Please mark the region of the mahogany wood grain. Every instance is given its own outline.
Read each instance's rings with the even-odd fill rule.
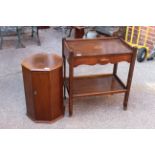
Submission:
[[[69,79],[64,78],[65,82],[63,83],[67,86],[64,87],[67,88],[69,95],[69,115],[71,116],[73,113],[73,97],[86,96],[97,95],[110,94],[121,93],[125,93],[125,96],[123,106],[125,110],[127,107],[128,100],[131,84],[133,73],[136,55],[136,48],[130,46],[120,39],[115,37],[107,37],[109,38],[103,37],[105,38],[89,39],[63,39],[63,57],[64,61],[68,60],[69,66]],[[110,77],[105,75],[105,76],[100,77],[96,76],[92,78],[92,76],[80,77],[74,77],[74,68],[78,66],[79,65],[93,65],[100,64],[102,65],[110,63],[114,64],[114,66],[112,74]],[[130,65],[130,66],[127,83],[125,85],[122,81],[118,76],[117,73],[118,63],[123,61],[127,61]]]
[[[74,77],[74,82],[73,87],[74,85],[72,92],[73,90],[73,96],[76,97],[86,96],[99,95],[108,94],[121,93],[126,92],[126,90],[122,85],[117,79],[116,77],[111,74],[107,75],[98,75],[86,76]],[[67,86],[69,90],[69,79],[67,79]]]
[[[62,60],[58,55],[54,54],[50,55],[45,53],[37,53],[39,54],[32,55],[23,60],[22,65],[23,66],[28,69],[32,71],[39,71],[44,72],[53,70],[62,66]]]
[[[37,121],[41,121],[45,122],[52,121],[64,115],[63,96],[63,86],[62,65],[62,60],[58,55],[39,53],[41,54],[36,54],[24,60],[22,64],[23,77],[25,93],[26,102],[27,110],[27,114],[32,120]]]
[[[64,44],[64,40],[65,40],[63,37],[62,42],[62,51],[63,65],[63,91],[64,99],[66,99],[66,90],[65,86],[66,74],[66,61],[64,51],[64,47],[65,49]]]
[[[92,56],[87,56],[87,57],[85,56],[81,57],[79,56],[74,58],[74,64],[73,64],[76,68],[79,65],[83,64],[84,66],[84,64],[87,65],[91,65],[102,64],[100,65],[109,64],[107,63],[115,64],[123,61],[130,62],[131,62],[132,56],[132,54],[122,54],[118,55],[106,55],[102,56],[104,55]]]
[[[66,40],[67,43],[70,50],[68,51],[70,52],[74,51],[74,56],[93,56],[102,55],[102,56],[106,55],[110,55],[127,54],[132,54],[132,50],[131,46],[130,48],[126,45],[118,38],[113,38],[111,39],[107,38],[101,39],[86,39],[80,40],[82,39],[76,39],[72,40],[70,39]]]
[[[125,94],[123,105],[124,110],[127,110],[128,100],[131,86],[132,78],[133,78],[133,74],[135,63],[136,56],[137,50],[135,47],[133,53],[132,58],[132,62],[130,64],[128,75],[127,83],[126,88],[127,88],[127,92]]]

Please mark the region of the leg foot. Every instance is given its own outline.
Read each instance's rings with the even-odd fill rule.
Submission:
[[[71,100],[69,98],[69,116],[71,117],[73,114],[73,105]]]
[[[123,105],[123,109],[126,110],[127,110],[128,102],[129,96],[129,92],[126,92],[124,99]]]

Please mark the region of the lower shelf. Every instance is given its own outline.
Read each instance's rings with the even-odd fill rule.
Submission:
[[[100,75],[86,76],[74,77],[73,84],[73,97],[89,96],[100,95],[109,94],[122,93],[126,92],[126,90],[124,86],[120,80],[112,74],[107,74],[109,75]],[[69,79],[67,78],[66,82],[66,86],[69,92]]]

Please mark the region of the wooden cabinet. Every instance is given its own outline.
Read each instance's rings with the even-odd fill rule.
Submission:
[[[63,87],[62,66],[62,58],[56,55],[50,54],[46,54],[40,53],[42,54],[37,54],[30,57],[26,59],[22,62],[22,67],[24,84],[26,103],[27,110],[27,114],[32,120],[37,121],[51,121],[61,116],[63,116],[64,112],[63,101]]]

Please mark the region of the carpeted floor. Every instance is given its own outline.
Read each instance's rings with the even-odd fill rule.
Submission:
[[[61,55],[61,43],[62,33],[51,28],[49,29],[40,31],[40,37],[42,45],[38,47],[35,40],[30,40],[30,34],[25,36],[24,39],[25,48],[15,49],[15,42],[11,39],[4,41],[4,45],[3,50],[0,50],[0,128],[155,128],[155,61],[146,62],[140,63],[136,63],[132,85],[129,101],[128,111],[123,111],[122,107],[123,99],[123,95],[118,94],[118,95],[109,96],[91,97],[79,98],[74,101],[74,114],[72,117],[68,117],[68,111],[66,107],[66,113],[64,118],[57,121],[51,124],[39,123],[35,123],[28,118],[25,114],[26,112],[25,101],[22,77],[21,70],[21,62],[23,59],[31,54],[40,52],[55,53]],[[108,65],[102,66],[97,65],[95,66],[81,66],[76,68],[75,75],[84,74],[92,74],[107,72],[112,72],[112,65]],[[119,74],[125,82],[126,76],[128,69],[128,64],[124,62],[119,65]]]

